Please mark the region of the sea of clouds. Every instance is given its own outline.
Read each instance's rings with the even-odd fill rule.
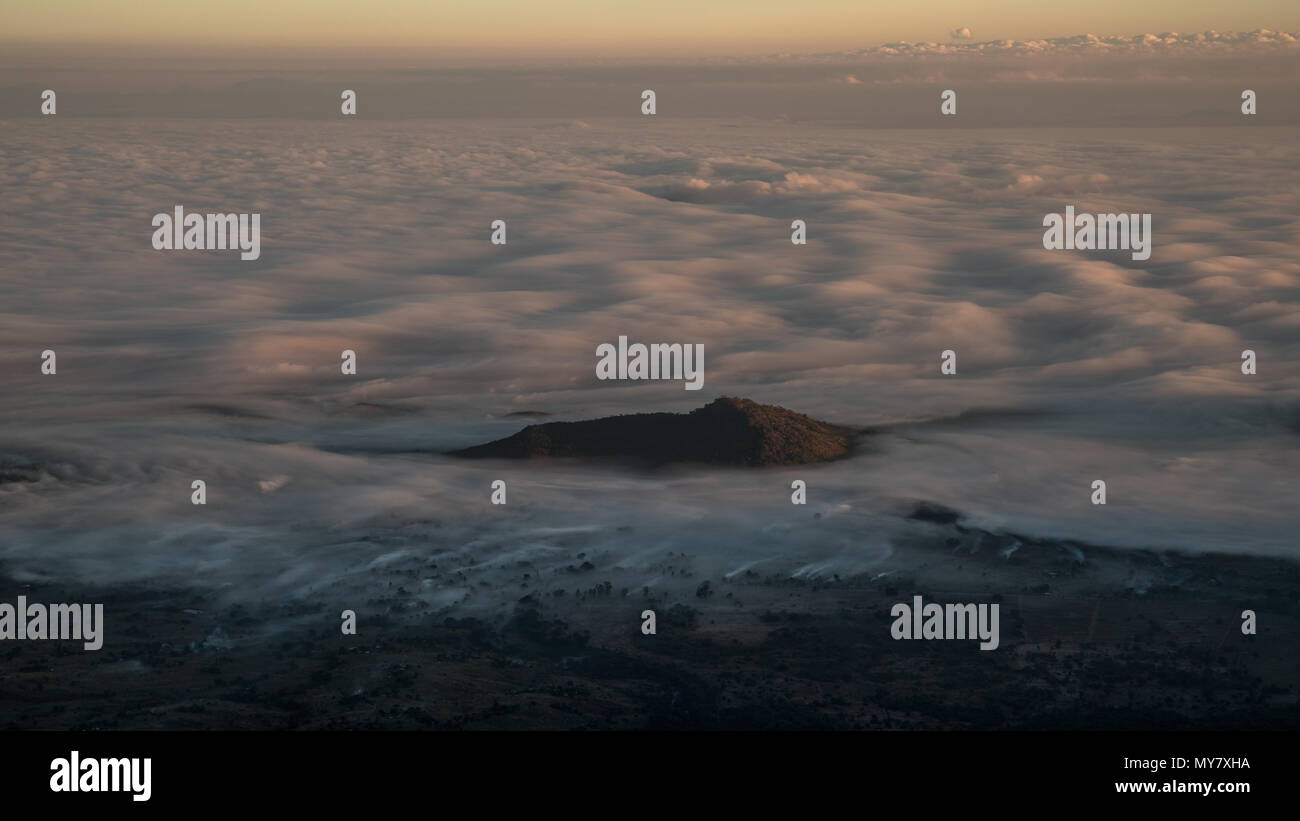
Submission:
[[[1300,177],[1295,127],[1232,121],[1235,127],[1062,129],[866,129],[845,124],[831,105],[817,118],[679,118],[636,114],[641,85],[631,83],[631,110],[624,117],[363,120],[77,118],[0,120],[0,564],[19,578],[196,583],[298,597],[382,578],[385,566],[438,566],[415,582],[426,603],[450,606],[502,595],[586,560],[624,584],[663,585],[666,556],[687,551],[714,577],[748,568],[799,576],[880,572],[897,550],[907,508],[919,499],[951,505],[984,527],[1114,546],[1293,555],[1300,418]],[[674,470],[648,475],[609,468],[459,462],[441,452],[509,434],[531,421],[506,415],[535,409],[565,420],[639,411],[686,411],[720,395],[741,395],[878,432],[852,460],[790,471]],[[155,252],[150,218],[179,204],[188,210],[261,213],[262,258],[242,263],[237,252]],[[1042,217],[1069,204],[1082,212],[1151,212],[1155,252],[1143,263],[1122,252],[1044,251]],[[705,388],[595,380],[595,347],[617,339],[704,344]],[[790,481],[808,481],[809,506],[790,505]],[[942,350],[958,351],[958,376],[939,375]],[[790,245],[790,220],[807,220],[808,245]],[[508,221],[509,245],[488,243],[492,220]],[[491,480],[508,482],[508,505],[489,505]],[[190,505],[190,481],[207,481],[208,506]],[[58,375],[40,375],[40,352],[57,350]],[[340,374],[341,350],[357,351],[359,375]],[[1091,481],[1108,481],[1108,505],[1091,505]],[[1258,375],[1239,372],[1244,348],[1258,352]]]

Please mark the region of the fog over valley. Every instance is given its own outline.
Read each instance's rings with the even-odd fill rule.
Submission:
[[[1296,438],[1300,431],[1300,262],[1295,129],[865,130],[834,125],[674,119],[657,118],[342,122],[146,119],[1,121],[4,197],[0,340],[0,560],[15,577],[182,581],[256,595],[307,596],[335,585],[388,585],[384,564],[415,555],[441,569],[414,592],[440,607],[515,600],[520,580],[588,561],[634,586],[674,583],[657,569],[670,552],[701,554],[715,576],[753,567],[791,576],[886,572],[916,501],[946,504],[983,529],[1109,546],[1294,556]],[[873,432],[851,459],[820,466],[744,471],[685,466],[641,473],[579,463],[461,463],[444,452],[504,437],[539,419],[508,414],[539,410],[555,420],[694,408],[722,395],[746,397]],[[237,251],[158,252],[150,246],[151,217],[179,205],[188,212],[261,213],[261,258],[242,262]],[[1070,205],[1085,213],[1152,213],[1152,258],[1139,263],[1124,251],[1046,251],[1042,218]],[[599,381],[596,348],[619,338],[704,345],[703,390],[685,392],[681,381]],[[487,503],[492,480],[508,482],[508,506]],[[790,505],[792,480],[808,482],[809,505]],[[508,245],[487,242],[494,219],[509,223]],[[1108,481],[1107,506],[1089,503],[1092,480]],[[190,482],[207,482],[208,506],[190,505]],[[790,244],[791,220],[807,221],[807,246]],[[956,351],[957,375],[940,375],[940,352]],[[57,351],[57,376],[40,373],[42,350]],[[340,374],[342,350],[357,352],[357,375]],[[1257,352],[1258,374],[1241,374],[1242,350]]]

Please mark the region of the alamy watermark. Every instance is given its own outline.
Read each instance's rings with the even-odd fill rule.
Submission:
[[[1047,228],[1043,236],[1043,248],[1051,250],[1131,250],[1133,260],[1146,260],[1150,258],[1152,237],[1151,214],[1076,214],[1073,205],[1066,207],[1064,215],[1051,213],[1044,216],[1042,224]]]
[[[59,757],[51,760],[50,790],[56,792],[132,792],[132,800],[137,802],[148,801],[151,796],[151,758],[81,758],[78,750],[72,750],[68,758]]]
[[[5,602],[0,604],[0,640],[83,640],[84,650],[100,650],[103,643],[103,604],[73,604],[55,603],[47,605],[40,603],[28,604],[26,596],[19,595],[16,605]]]
[[[895,619],[891,628],[891,635],[895,640],[910,639],[980,639],[980,650],[996,650],[1000,642],[999,619],[999,604],[952,604],[923,603],[922,596],[916,594],[911,605],[897,602],[891,609],[891,614]]]
[[[702,390],[704,377],[703,355],[703,344],[655,343],[648,345],[640,343],[628,344],[626,336],[619,336],[617,348],[611,343],[603,343],[597,346],[596,377],[601,380],[621,379],[663,379],[686,380],[685,390]]]
[[[151,223],[155,230],[152,237],[153,248],[157,250],[241,250],[240,260],[257,260],[260,256],[260,214],[233,213],[215,214],[184,213],[182,205],[176,205],[172,214],[159,213],[154,216]]]

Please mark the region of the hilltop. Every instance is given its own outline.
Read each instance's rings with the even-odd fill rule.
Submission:
[[[861,431],[820,421],[779,406],[764,405],[745,398],[723,397],[688,413],[649,413],[620,415],[575,422],[550,422],[528,426],[510,437],[456,451],[452,455],[469,458],[533,458],[562,457],[658,464],[689,462],[738,466],[796,465],[833,460],[848,455],[854,439]]]

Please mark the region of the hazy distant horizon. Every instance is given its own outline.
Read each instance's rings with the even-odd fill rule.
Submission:
[[[62,0],[20,5],[6,9],[6,38],[16,42],[53,44],[104,44],[138,51],[144,48],[182,48],[189,52],[358,54],[389,55],[395,52],[425,57],[431,51],[450,59],[622,58],[628,55],[694,57],[849,50],[891,42],[987,41],[1071,36],[1083,33],[1135,35],[1168,32],[1300,30],[1300,7],[1289,0],[1242,0],[1228,5],[1156,0],[1136,4],[1122,0],[1096,0],[1081,11],[1068,4],[1044,4],[1030,0],[994,0],[978,4],[941,0],[921,4],[900,0],[811,0],[796,4],[773,0],[720,0],[708,3],[666,0],[645,7],[614,0],[553,0],[544,4],[518,0],[444,0],[435,4],[406,0],[358,4],[337,0],[262,2],[255,0],[229,0],[217,5],[197,4],[159,14],[149,3],[101,3],[90,0]]]
[[[1300,49],[1257,55],[1063,56],[1017,55],[910,57],[872,56],[790,64],[448,68],[397,69],[351,68],[160,70],[73,67],[61,70],[26,68],[6,70],[0,83],[0,121],[42,120],[40,97],[47,88],[58,93],[59,113],[49,129],[76,118],[154,118],[338,120],[340,91],[352,88],[359,97],[355,124],[387,120],[506,119],[639,121],[641,91],[652,87],[658,96],[658,120],[723,119],[750,123],[847,125],[858,128],[932,128],[947,131],[977,128],[1216,127],[1251,129],[1300,124]],[[945,88],[960,92],[960,116],[942,117],[937,100]],[[1239,112],[1241,91],[1248,88],[1259,96],[1258,112],[1246,121]]]
[[[803,43],[797,46],[734,50],[723,47],[684,51],[659,47],[530,51],[517,48],[489,48],[470,51],[386,44],[381,50],[354,43],[315,42],[268,44],[214,41],[193,43],[55,39],[44,36],[16,37],[12,31],[0,39],[0,68],[33,68],[44,62],[64,70],[72,65],[160,70],[266,70],[315,67],[391,69],[407,68],[582,67],[642,65],[739,65],[885,56],[903,57],[1002,56],[1027,46],[1034,57],[1069,55],[1091,57],[1160,57],[1175,53],[1183,56],[1244,57],[1300,52],[1300,12],[1289,25],[1216,28],[1075,28],[1052,32],[1038,27],[1016,36],[990,36],[985,32],[964,37],[938,31],[921,38],[891,38],[869,35],[841,42]]]

